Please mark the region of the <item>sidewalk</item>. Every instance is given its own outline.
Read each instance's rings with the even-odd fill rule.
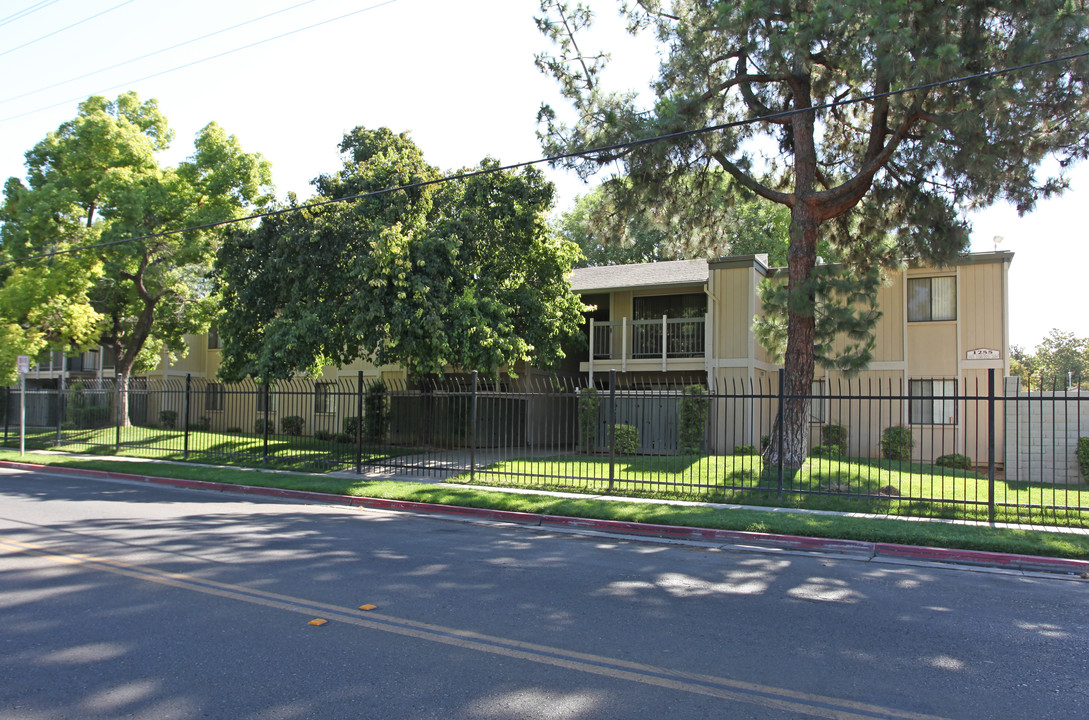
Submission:
[[[1074,576],[1089,575],[1089,561],[876,542],[816,538],[743,531],[659,525],[647,523],[592,519],[433,504],[408,501],[335,495],[324,493],[161,477],[123,472],[93,470],[34,464],[29,456],[26,462],[0,461],[0,468],[24,469],[107,479],[143,482],[174,487],[274,497],[299,501],[448,516],[581,531],[719,544],[723,549],[830,553],[860,559],[943,563],[1035,573],[1047,573]],[[574,498],[754,510],[776,513],[819,514],[878,519],[888,519],[880,515],[797,509],[606,496],[473,485],[447,484],[451,487]],[[48,451],[31,451],[27,455],[51,455],[82,459],[192,466],[188,463],[117,456],[79,455]],[[993,527],[1010,527],[1089,535],[1089,528],[1032,527],[997,524]],[[383,473],[372,478],[410,482],[442,482],[433,478],[421,479],[410,476],[390,476]],[[919,518],[898,517],[897,520],[984,525],[989,524]],[[283,472],[264,470],[251,470],[255,472]]]

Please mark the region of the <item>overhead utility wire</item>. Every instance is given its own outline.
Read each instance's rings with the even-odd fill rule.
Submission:
[[[18,20],[46,7],[60,1],[58,0],[42,0],[37,3],[4,18],[0,19],[0,26],[2,26]]]
[[[25,256],[0,262],[0,266],[29,260],[42,259],[132,242],[162,238],[183,233],[214,228],[383,195],[398,191],[412,190],[455,181],[567,159],[623,150],[663,141],[679,139],[760,122],[765,122],[823,110],[976,80],[1043,66],[1089,57],[1089,50],[1055,58],[887,91],[801,108],[783,111],[746,119],[576,151],[548,157],[450,175],[440,178],[403,185],[271,211],[254,214],[248,216],[78,247]]]
[[[0,104],[27,97],[105,72],[137,62],[216,36],[271,17],[312,3],[317,0],[304,0],[306,1],[231,26],[154,51],[141,56],[120,62],[113,65],[95,70],[76,77],[61,81],[54,84],[0,100]]]
[[[334,22],[393,3],[399,0],[385,0],[385,1],[304,27],[289,31],[273,37],[267,38],[239,47],[151,74],[106,88],[99,92],[106,92],[127,86],[173,72],[257,46]],[[86,98],[82,95],[55,104],[0,119],[2,123],[65,105]]]
[[[10,49],[0,52],[0,57],[33,44],[42,40],[53,36],[77,26],[131,3],[136,0],[125,0],[125,1],[108,9],[104,10],[64,27]]]

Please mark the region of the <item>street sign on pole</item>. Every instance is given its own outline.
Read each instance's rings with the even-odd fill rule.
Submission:
[[[26,355],[19,355],[17,358],[17,374],[25,374],[29,372],[30,366],[30,358]]]

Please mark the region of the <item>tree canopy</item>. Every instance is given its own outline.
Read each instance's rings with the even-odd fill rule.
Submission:
[[[1020,377],[1026,388],[1049,390],[1054,389],[1064,389],[1071,385],[1085,388],[1089,387],[1089,338],[1079,338],[1073,332],[1052,329],[1031,353],[1018,345],[1011,348],[1011,375]]]
[[[721,209],[721,220],[711,235],[691,235],[683,218],[669,217],[655,205],[633,208],[616,203],[614,189],[608,185],[597,187],[577,199],[573,207],[561,217],[556,227],[563,236],[580,246],[584,256],[578,266],[606,265],[767,253],[772,266],[785,265],[788,242],[789,211],[782,206],[762,200],[747,192],[731,192],[724,187],[716,194],[713,202]],[[724,174],[720,181],[726,186],[731,181]],[[630,187],[630,181],[624,183],[618,179],[613,182]]]
[[[542,0],[539,27],[556,42],[556,54],[537,58],[539,67],[556,78],[575,115],[570,123],[548,105],[540,111],[542,145],[551,156],[723,124],[719,130],[574,156],[560,163],[588,176],[605,164],[620,164],[631,188],[613,182],[616,198],[634,208],[653,203],[703,233],[721,221],[705,202],[719,172],[729,174],[737,186],[790,209],[790,241],[786,282],[784,444],[787,465],[798,466],[804,460],[808,427],[806,395],[815,367],[817,297],[834,297],[817,265],[818,241],[825,239],[836,249],[846,273],[861,277],[872,269],[911,257],[941,264],[968,246],[964,210],[1007,199],[1023,212],[1067,187],[1066,168],[1086,156],[1089,107],[1084,102],[1089,63],[1083,58],[948,84],[941,82],[1086,50],[1089,31],[1084,4],[1078,0],[996,0],[953,3],[943,1],[829,0],[636,0],[621,7],[633,33],[653,32],[663,57],[649,97],[604,88],[600,81],[607,55],[590,53],[575,39],[593,21],[589,9],[561,0]],[[779,444],[774,437],[768,459],[776,460]]]
[[[340,147],[345,162],[342,170],[316,178],[317,201],[378,192],[359,199],[268,217],[255,230],[235,233],[224,246],[218,262],[218,277],[224,300],[223,314],[218,323],[223,347],[220,377],[230,380],[248,376],[271,381],[299,371],[317,372],[324,364],[346,365],[361,357],[378,364],[397,363],[416,375],[440,373],[449,368],[494,372],[522,361],[546,367],[563,357],[562,343],[577,335],[583,306],[571,292],[566,277],[579,252],[575,245],[551,235],[546,220],[554,189],[535,169],[497,172],[495,160],[485,160],[479,169],[492,171],[459,180],[428,184],[442,176],[405,133],[357,128],[346,134]]]
[[[214,228],[131,241],[137,237],[237,218],[271,200],[270,167],[260,155],[242,152],[238,139],[211,122],[196,135],[193,154],[175,167],[161,167],[156,154],[167,149],[174,135],[154,99],[142,102],[135,93],[126,93],[111,101],[95,95],[79,105],[77,116],[49,134],[26,154],[27,182],[12,177],[5,183],[0,232],[4,258],[74,251],[4,266],[0,293],[0,330],[18,351],[35,356],[47,347],[68,352],[100,344],[114,351],[118,375],[125,380],[132,371],[154,367],[163,351],[185,352],[184,334],[204,331],[217,308],[209,274],[223,231]]]

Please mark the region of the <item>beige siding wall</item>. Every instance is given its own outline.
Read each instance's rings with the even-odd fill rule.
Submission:
[[[749,354],[749,336],[752,324],[752,299],[755,293],[752,268],[741,267],[713,270],[714,278],[712,282],[715,298],[714,307],[715,315],[713,319],[714,329],[713,357],[723,359],[747,358]]]
[[[889,362],[904,361],[904,323],[905,313],[903,301],[903,274],[897,273],[891,279],[889,284],[881,287],[878,292],[877,304],[882,313],[875,329],[875,339],[874,362]]]
[[[960,270],[958,293],[960,313],[959,323],[962,334],[962,350],[967,351],[984,348],[1004,350],[1004,308],[1003,264],[995,264],[963,266]]]

